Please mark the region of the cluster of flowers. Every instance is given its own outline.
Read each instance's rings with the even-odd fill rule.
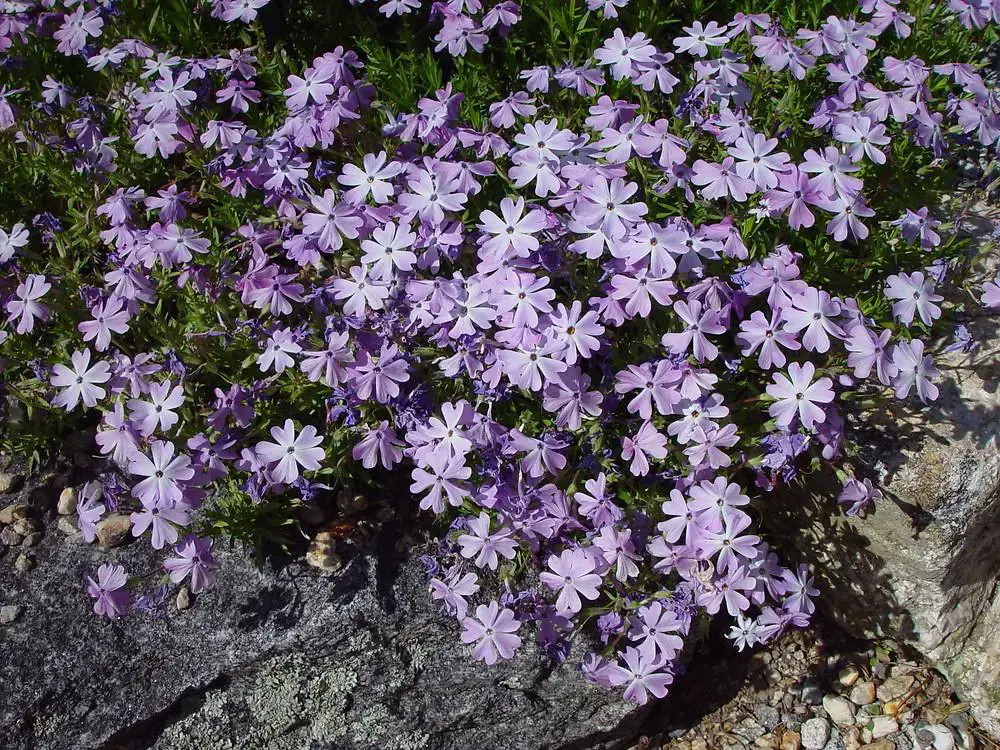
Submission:
[[[491,128],[476,130],[458,118],[463,95],[448,85],[381,128],[383,148],[351,154],[377,96],[356,53],[338,47],[287,80],[280,123],[267,133],[252,126],[267,102],[255,82],[258,60],[248,49],[192,60],[129,38],[97,51],[90,46],[114,22],[103,3],[82,2],[60,13],[20,3],[0,21],[0,48],[6,56],[52,39],[62,54],[83,57],[93,71],[139,74],[102,102],[46,77],[38,117],[16,111],[17,90],[0,93],[0,127],[24,147],[61,153],[84,175],[112,175],[126,146],[148,159],[186,158],[199,179],[146,190],[133,184],[107,192],[96,209],[105,250],[96,276],[55,278],[44,270],[63,226],[43,213],[0,232],[0,304],[8,315],[0,347],[39,337],[62,319],[72,319],[78,338],[68,359],[33,364],[57,408],[102,410],[96,445],[118,471],[84,487],[77,512],[87,541],[106,512],[131,512],[132,534],[172,552],[163,563],[170,580],[203,592],[217,576],[211,541],[190,532],[215,482],[234,475],[253,499],[316,496],[335,432],[352,435],[351,458],[365,468],[405,469],[422,510],[455,518],[428,564],[431,594],[461,625],[461,637],[486,664],[513,657],[530,622],[546,652],[565,659],[574,633],[592,621],[605,648],[584,658],[585,676],[640,703],[664,695],[694,620],[724,612],[740,650],[807,623],[817,591],[805,566],[787,567],[758,533],[751,497],[790,479],[807,456],[845,467],[841,504],[857,515],[880,496],[875,486],[848,471],[842,401],[892,388],[898,398],[936,399],[938,372],[920,334],[939,318],[947,263],[932,263],[944,228],[921,206],[878,224],[865,192],[894,143],[907,142],[941,155],[957,137],[995,148],[1000,138],[1000,102],[974,67],[883,56],[879,36],[907,37],[915,20],[894,2],[864,0],[859,19],[831,17],[817,30],[799,28],[793,38],[765,14],[687,25],[663,52],[644,34],[615,31],[585,63],[524,70],[525,88],[490,107]],[[858,300],[807,282],[793,233],[812,228],[820,214],[829,243],[860,243],[877,230],[926,250],[928,264],[884,279],[893,321],[871,319]],[[755,66],[798,81],[819,67],[827,90],[809,119],[815,148],[790,154],[750,116]],[[434,6],[445,22],[437,42],[454,54],[483,47],[482,29],[514,25],[517,6],[503,1],[473,23],[479,2],[455,0]],[[131,596],[124,568],[108,563],[87,584],[96,612],[113,618],[149,600]],[[199,180],[255,205],[259,216],[221,237],[201,224],[209,212]],[[185,350],[139,335],[164,313],[164,299],[177,310],[210,309],[185,322]],[[588,114],[579,127],[540,115],[551,84],[587,99]],[[659,120],[635,103],[601,94],[607,78],[658,95]],[[747,235],[756,226],[788,224],[788,242],[752,256]],[[212,11],[225,21],[251,21],[267,0],[219,0]],[[994,6],[952,0],[951,9],[969,27],[996,20]],[[680,215],[654,220],[664,195],[716,217],[698,224]],[[119,118],[127,122],[131,143],[105,135]],[[982,304],[1000,308],[1000,284],[985,287]],[[406,13],[419,3],[389,0],[382,13]],[[271,402],[318,419],[277,418]],[[614,18],[625,1],[588,2]],[[220,376],[228,349],[248,355]]]
[[[485,12],[481,0],[452,0],[432,3],[430,14],[430,21],[440,21],[441,27],[434,39],[436,43],[435,51],[445,51],[454,56],[463,56],[470,50],[481,53],[489,41],[489,32],[496,31],[501,37],[507,35],[512,27],[520,21],[520,7],[514,0],[502,0]],[[210,0],[213,7],[213,16],[227,22],[251,23],[257,18],[259,10],[269,4],[270,0]],[[422,0],[371,0],[379,4],[378,11],[388,18],[409,15],[422,8]],[[353,5],[363,5],[369,0],[348,0]],[[616,0],[620,7],[629,0]],[[606,3],[613,8],[612,1]]]

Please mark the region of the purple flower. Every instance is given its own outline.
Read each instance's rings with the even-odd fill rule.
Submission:
[[[874,123],[872,119],[863,116],[856,118],[851,122],[840,123],[834,127],[834,137],[839,141],[848,145],[846,152],[849,158],[856,162],[860,161],[862,157],[867,156],[874,164],[883,164],[887,161],[885,154],[877,148],[890,144],[890,139],[886,134],[886,129],[884,125]]]
[[[794,296],[791,300],[790,306],[782,308],[782,318],[788,331],[795,333],[805,330],[802,336],[802,344],[806,350],[822,353],[829,351],[830,345],[830,336],[843,339],[846,335],[839,325],[833,322],[833,318],[841,314],[841,304],[824,291],[809,287],[803,292]]]
[[[893,364],[889,355],[888,343],[892,332],[885,328],[881,333],[876,334],[865,326],[859,324],[854,327],[846,341],[846,347],[850,353],[848,357],[848,365],[854,368],[854,376],[858,378],[868,378],[874,366],[880,383],[888,385],[897,372],[897,368]]]
[[[984,284],[982,288],[982,292],[981,303],[984,307],[993,309],[1000,308],[1000,277],[997,278]]]
[[[292,484],[299,476],[299,465],[305,470],[317,470],[325,457],[325,451],[320,446],[323,440],[317,433],[316,427],[305,425],[297,436],[292,419],[286,419],[283,427],[272,427],[269,431],[275,442],[260,441],[255,448],[256,455],[269,466],[272,479],[277,483]]]
[[[594,546],[601,551],[605,562],[613,567],[615,571],[615,576],[618,581],[623,582],[638,575],[639,571],[636,561],[641,560],[641,556],[636,553],[630,529],[616,529],[608,524],[601,528],[598,536],[594,538]]]
[[[64,389],[53,400],[53,404],[64,407],[69,412],[81,401],[85,407],[94,407],[97,401],[105,397],[106,391],[99,386],[111,379],[110,367],[107,362],[101,361],[90,367],[91,354],[89,349],[75,352],[71,357],[73,368],[71,369],[61,364],[54,365],[51,382],[53,386]]]
[[[766,204],[771,212],[789,211],[788,221],[791,228],[797,230],[813,226],[815,218],[808,205],[820,206],[827,195],[805,173],[793,166],[787,171],[779,175],[776,189],[769,190],[765,195]]]
[[[96,524],[104,514],[106,510],[104,503],[100,502],[101,486],[98,482],[87,482],[81,491],[77,503],[76,510],[78,518],[77,524],[85,541],[89,543],[95,542],[97,529]]]
[[[838,503],[847,506],[846,511],[847,516],[857,516],[865,510],[873,503],[881,500],[882,494],[878,489],[874,488],[871,481],[866,478],[861,481],[851,478],[844,481],[842,489],[837,499]]]
[[[584,200],[578,203],[574,215],[591,227],[600,225],[601,231],[609,237],[617,239],[624,237],[627,232],[627,225],[638,223],[648,210],[645,202],[627,203],[628,199],[638,191],[638,184],[615,178],[609,182],[605,177],[599,176],[581,189],[581,196]]]
[[[87,576],[87,594],[96,600],[93,606],[93,611],[97,614],[113,619],[124,615],[127,609],[129,598],[128,592],[124,590],[127,580],[125,569],[121,565],[103,564],[98,568],[96,581],[91,577]]]
[[[495,533],[491,534],[489,530],[490,524],[490,516],[483,511],[477,517],[468,519],[466,523],[471,533],[459,536],[457,542],[461,548],[462,557],[471,558],[475,557],[474,561],[477,566],[497,570],[500,555],[509,560],[514,558],[518,544],[511,538],[512,533],[510,529],[503,529]]]
[[[796,336],[784,329],[780,311],[775,311],[769,321],[762,312],[754,312],[749,319],[741,322],[740,332],[735,338],[741,346],[741,354],[745,357],[749,356],[759,349],[758,360],[759,366],[765,369],[785,366],[786,358],[781,347],[794,351],[801,348]]]
[[[671,660],[679,653],[683,646],[683,640],[677,633],[684,630],[683,622],[679,619],[676,613],[658,600],[639,608],[631,623],[630,639],[640,642],[640,647],[645,644],[651,642],[655,645],[657,652],[663,660]]]
[[[463,482],[471,477],[471,469],[464,465],[462,458],[454,457],[449,459],[439,458],[430,458],[427,468],[415,467],[412,472],[413,481],[409,490],[415,494],[430,490],[420,501],[420,507],[425,510],[429,509],[438,514],[444,512],[446,498],[450,506],[461,507],[464,498],[469,494]]]
[[[351,187],[344,194],[344,199],[350,203],[362,203],[370,195],[378,205],[387,203],[395,193],[395,188],[389,181],[401,173],[403,167],[397,162],[387,162],[387,153],[381,150],[378,155],[366,154],[363,158],[363,169],[351,164],[345,164],[341,173],[337,179],[340,184]]]
[[[49,308],[38,301],[49,292],[52,287],[46,280],[45,276],[40,274],[29,274],[25,280],[16,287],[14,297],[7,302],[5,308],[9,314],[8,321],[17,321],[15,330],[19,334],[31,333],[34,329],[35,320],[46,321],[49,316]]]
[[[658,432],[650,421],[645,421],[634,436],[627,436],[622,439],[622,458],[631,461],[630,468],[631,473],[636,476],[645,476],[650,471],[649,458],[662,459],[667,456],[667,438],[662,433]]]
[[[150,436],[158,429],[166,432],[178,422],[179,417],[174,411],[184,403],[183,386],[174,387],[169,379],[161,383],[151,385],[149,389],[150,401],[134,399],[128,401],[128,406],[131,411],[130,420],[142,436]]]
[[[934,303],[942,301],[943,297],[934,293],[934,282],[930,279],[925,279],[924,274],[920,272],[889,275],[886,281],[885,293],[890,299],[899,300],[893,304],[892,313],[899,321],[908,326],[913,322],[915,314],[919,314],[921,321],[929,327],[941,314],[941,308]]]
[[[779,176],[790,169],[788,154],[784,152],[772,153],[777,146],[779,140],[775,138],[769,139],[760,134],[754,134],[751,140],[740,136],[735,144],[728,149],[728,153],[737,160],[735,168],[738,175],[753,182],[758,190],[765,191],[776,187],[779,182]]]
[[[147,529],[152,528],[151,545],[154,549],[160,550],[167,544],[172,544],[177,541],[178,536],[175,525],[187,526],[191,520],[190,509],[185,506],[169,501],[164,498],[155,498],[148,496],[141,499],[142,511],[131,513],[130,518],[132,525],[132,535],[138,539]]]
[[[179,583],[190,575],[190,588],[193,593],[197,594],[215,585],[216,575],[214,571],[219,567],[212,554],[213,540],[189,534],[175,549],[176,557],[167,558],[163,564],[169,575],[170,581],[175,584]]]
[[[755,182],[739,175],[735,168],[735,159],[729,155],[723,159],[722,164],[710,163],[700,159],[694,163],[691,181],[696,185],[702,186],[702,195],[708,199],[715,199],[731,197],[737,202],[745,202],[749,195],[755,191]]]
[[[370,431],[365,436],[352,450],[352,458],[361,461],[363,466],[369,469],[374,468],[378,462],[386,469],[390,469],[402,460],[402,452],[403,444],[395,433],[389,426],[388,421],[382,420],[378,428]]]
[[[914,385],[921,401],[926,402],[936,400],[939,388],[931,381],[940,376],[939,370],[935,367],[933,357],[924,354],[924,342],[916,339],[895,345],[892,351],[892,363],[898,372],[893,379],[893,385],[897,398],[905,399]]]
[[[433,599],[443,601],[448,613],[457,617],[460,621],[465,619],[468,609],[466,598],[478,592],[480,588],[476,574],[470,572],[463,575],[459,567],[455,566],[449,572],[445,580],[434,577],[430,581],[430,591]]]
[[[687,326],[679,333],[665,333],[660,342],[674,354],[685,354],[689,348],[697,361],[701,362],[714,360],[718,354],[718,348],[707,338],[706,334],[718,335],[725,332],[725,327],[720,322],[719,313],[711,308],[703,308],[702,303],[695,300],[676,302],[673,307],[675,313]]]
[[[767,394],[777,400],[769,408],[769,414],[776,418],[777,425],[782,428],[788,428],[797,415],[805,429],[811,430],[816,422],[823,422],[826,418],[826,413],[816,404],[824,404],[832,402],[834,398],[831,379],[824,377],[813,382],[815,367],[810,361],[802,364],[792,362],[788,368],[788,375],[776,372],[773,377],[774,383],[766,387]]]
[[[710,21],[706,26],[699,21],[694,21],[691,26],[682,28],[686,35],[674,39],[673,44],[679,53],[686,52],[698,57],[705,57],[708,53],[708,46],[723,47],[728,41],[724,28],[714,21]]]
[[[596,564],[594,559],[583,550],[576,548],[563,550],[559,556],[551,555],[546,563],[552,572],[545,571],[540,574],[540,581],[550,588],[559,592],[556,605],[560,613],[575,614],[583,608],[581,597],[590,600],[596,600],[600,594],[599,590],[602,580],[600,575],[596,574]]]
[[[193,479],[194,473],[188,456],[181,454],[174,458],[174,445],[170,442],[157,440],[151,444],[151,458],[138,451],[134,452],[129,459],[128,472],[145,478],[131,489],[133,496],[145,503],[171,506],[183,499],[182,483]]]
[[[514,633],[522,626],[511,609],[502,608],[494,601],[486,605],[478,605],[474,617],[467,617],[462,620],[463,632],[461,636],[462,642],[468,644],[476,643],[472,655],[490,665],[495,664],[499,658],[510,659],[521,645],[522,639]]]
[[[617,686],[626,685],[623,698],[633,701],[639,705],[644,705],[649,699],[650,694],[657,698],[665,697],[669,686],[673,681],[673,674],[661,671],[664,665],[663,657],[657,655],[655,643],[649,639],[638,648],[628,647],[619,654],[624,666],[617,664],[611,665],[607,671],[607,678],[610,683]]]
[[[718,531],[704,530],[699,539],[697,545],[702,554],[710,556],[718,555],[716,568],[721,571],[729,571],[738,567],[740,557],[751,561],[757,554],[757,547],[761,541],[760,537],[753,535],[740,536],[751,524],[751,518],[744,513],[732,514],[722,522],[721,527]]]
[[[584,484],[586,492],[575,492],[574,499],[579,506],[580,514],[589,519],[594,527],[599,528],[616,522],[624,518],[624,513],[614,502],[614,496],[607,492],[607,476],[602,471],[596,479],[587,479]]]

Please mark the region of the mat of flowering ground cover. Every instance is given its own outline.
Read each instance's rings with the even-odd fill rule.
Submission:
[[[929,403],[938,395],[937,352],[977,345],[955,316],[970,307],[1000,308],[1000,283],[969,287],[962,276],[972,259],[959,231],[974,207],[995,198],[1000,99],[989,69],[1000,13],[997,2],[692,3],[616,0],[283,3],[263,1],[83,2],[5,2],[0,9],[0,303],[4,450],[36,464],[71,430],[89,429],[104,469],[78,492],[77,523],[89,543],[114,519],[161,555],[162,570],[140,575],[108,558],[66,604],[112,618],[148,614],[150,600],[181,584],[208,597],[220,571],[211,550],[219,538],[279,547],[301,509],[343,489],[375,491],[386,471],[409,473],[412,496],[441,537],[437,554],[426,558],[431,596],[456,619],[455,634],[486,665],[510,657],[531,637],[560,660],[579,631],[595,633],[603,645],[583,662],[584,677],[641,704],[668,691],[680,650],[718,616],[741,651],[808,623],[818,593],[809,572],[767,527],[768,493],[804,472],[835,471],[843,486],[829,513],[868,514],[882,498],[876,480],[852,447],[850,420],[889,398]]]

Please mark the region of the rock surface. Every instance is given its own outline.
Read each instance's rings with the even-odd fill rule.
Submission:
[[[938,401],[929,409],[911,409],[899,404],[854,426],[861,434],[862,464],[875,467],[886,499],[865,519],[848,519],[833,510],[839,485],[816,480],[775,500],[775,524],[796,539],[796,545],[818,572],[822,591],[820,603],[848,631],[860,637],[890,637],[914,646],[948,677],[960,696],[973,705],[978,719],[993,736],[1000,736],[1000,444],[1000,344],[997,316],[971,309],[962,317],[979,346],[970,354],[958,352],[937,358],[943,374]],[[1000,264],[1000,254],[994,249],[986,258],[979,279],[992,278]]]
[[[452,749],[609,748],[622,746],[639,731],[636,707],[584,681],[573,661],[554,667],[529,642],[513,661],[490,669],[473,661],[458,639],[458,624],[436,612],[426,593],[426,575],[415,557],[395,554],[388,535],[370,554],[357,554],[335,575],[325,575],[297,562],[276,570],[259,570],[243,556],[220,548],[217,555],[223,565],[218,587],[180,614],[167,596],[161,618],[138,615],[114,623],[94,616],[79,581],[101,562],[119,562],[155,584],[158,574],[143,545],[130,545],[110,551],[68,542],[61,535],[47,534],[37,549],[38,569],[12,576],[10,554],[0,560],[0,602],[15,602],[24,612],[0,632],[0,746],[3,750],[113,748],[173,750],[375,748]]]

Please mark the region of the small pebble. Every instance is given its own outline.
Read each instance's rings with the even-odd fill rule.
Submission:
[[[63,516],[65,517],[60,517],[57,523],[57,528],[66,535],[72,535],[80,533],[75,521],[72,518]]]
[[[310,566],[326,572],[334,572],[340,569],[343,563],[336,549],[336,538],[330,531],[320,531],[312,541],[305,556],[305,562]]]
[[[23,537],[19,534],[10,526],[5,526],[0,533],[0,546],[5,546],[12,547],[19,546],[23,540]]]
[[[801,728],[801,740],[803,748],[807,750],[823,750],[829,738],[830,726],[827,720],[821,717],[815,717],[804,722]]]
[[[894,743],[889,740],[881,739],[862,746],[861,750],[896,750]]]
[[[823,696],[823,691],[821,685],[817,680],[811,678],[803,684],[801,694],[801,700],[808,705],[818,705],[822,702]]]
[[[801,746],[801,738],[798,732],[794,731],[787,731],[783,733],[781,741],[779,745],[779,750],[798,750]]]
[[[916,731],[916,735],[921,744],[921,748],[933,748],[933,750],[955,750],[956,745],[953,733],[944,725],[937,724],[920,727]]]
[[[896,719],[888,716],[876,716],[872,719],[871,728],[872,739],[879,739],[895,733],[899,731],[899,725]]]
[[[22,541],[22,547],[28,548],[36,546],[41,542],[43,536],[41,532],[37,531],[26,535]]]
[[[13,530],[19,535],[24,536],[40,531],[41,527],[39,523],[32,519],[26,517],[17,519],[12,525]]]
[[[860,673],[858,669],[852,665],[850,665],[841,670],[838,676],[838,681],[843,687],[848,688],[852,687],[858,680],[860,676]]]
[[[24,476],[19,474],[4,472],[0,472],[0,494],[16,491],[21,487],[24,481]]]
[[[865,706],[874,702],[876,697],[876,689],[875,684],[871,681],[865,681],[857,684],[853,687],[849,695],[850,701],[857,706]]]
[[[764,734],[767,730],[755,719],[747,716],[733,731],[735,734],[749,742],[753,741]]]
[[[777,709],[770,706],[758,706],[754,711],[754,715],[758,722],[768,731],[773,730],[781,721],[780,713]]]
[[[19,605],[5,605],[0,607],[0,624],[6,625],[14,622],[19,618],[23,611],[23,606]]]
[[[186,585],[182,585],[178,591],[175,602],[176,608],[180,611],[184,611],[190,608],[192,603],[191,600],[191,593],[189,587]]]
[[[18,555],[14,563],[14,568],[20,572],[27,572],[34,568],[36,564],[34,558],[26,554],[23,553]]]
[[[57,513],[62,516],[66,516],[73,515],[76,511],[77,503],[79,494],[75,487],[66,487],[61,492],[58,499],[57,508]]]
[[[835,724],[842,725],[849,725],[853,724],[855,715],[855,709],[854,704],[844,697],[832,694],[823,697],[823,706],[830,718]]]
[[[27,517],[28,510],[26,505],[17,503],[5,507],[0,510],[0,525],[9,525],[18,519]]]
[[[128,515],[120,513],[115,513],[101,519],[97,524],[97,540],[103,546],[109,548],[118,547],[128,539],[131,528],[131,522]]]
[[[767,734],[761,737],[760,737],[755,740],[755,747],[760,748],[763,750],[778,750],[780,741],[774,734]]]
[[[879,700],[885,703],[901,697],[905,696],[912,686],[914,682],[913,676],[909,674],[901,674],[890,677],[882,684],[878,686],[876,694]]]

